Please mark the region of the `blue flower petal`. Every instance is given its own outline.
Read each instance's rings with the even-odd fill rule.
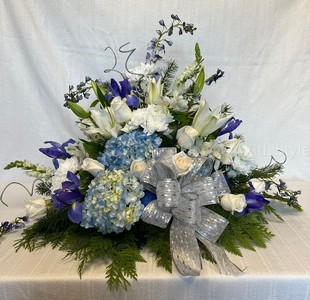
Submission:
[[[120,93],[120,88],[117,82],[112,78],[109,86],[111,91],[112,92],[114,96],[120,96],[121,92]]]
[[[141,198],[141,202],[144,206],[145,207],[151,202],[156,199],[156,194],[153,193],[148,191],[145,191],[144,193],[144,197]]]
[[[131,107],[134,107],[135,108],[139,106],[140,102],[138,98],[134,95],[128,95],[126,98],[126,104]]]
[[[121,92],[120,94],[121,98],[125,98],[127,94],[128,95],[129,95],[131,91],[131,86],[128,79],[124,79],[124,80],[120,82],[121,88]]]
[[[72,191],[68,192],[66,191],[62,191],[62,192],[58,194],[56,198],[57,200],[66,204],[72,204],[73,202],[83,198],[83,195],[78,191]]]
[[[74,223],[80,223],[82,219],[82,216],[83,204],[79,202],[73,202],[71,206],[68,211],[68,218]]]
[[[67,178],[71,181],[77,186],[75,187],[78,187],[80,183],[78,178],[75,174],[70,171],[68,171],[67,174]]]
[[[220,129],[220,130],[217,135],[217,137],[223,135],[227,133],[229,133],[231,137],[231,132],[235,130],[242,122],[242,121],[233,117],[227,121]]]

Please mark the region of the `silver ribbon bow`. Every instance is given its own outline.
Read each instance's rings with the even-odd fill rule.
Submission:
[[[157,199],[150,202],[145,208],[142,214],[141,219],[145,222],[162,228],[166,227],[173,217],[170,229],[170,246],[174,262],[178,270],[181,274],[186,276],[199,275],[202,265],[200,251],[197,239],[204,244],[211,254],[218,266],[221,273],[235,275],[240,273],[240,269],[231,262],[222,248],[217,246],[216,242],[224,230],[228,223],[227,219],[203,206],[219,203],[218,197],[230,192],[229,188],[222,173],[217,171],[211,175],[213,167],[213,161],[204,157],[192,158],[192,166],[190,170],[186,175],[178,177],[172,158],[177,152],[176,148],[160,148],[153,151],[153,159],[148,161],[147,167],[140,180],[146,190],[156,193]]]

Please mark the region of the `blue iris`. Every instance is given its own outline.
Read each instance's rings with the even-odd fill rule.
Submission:
[[[249,213],[253,211],[261,211],[264,205],[266,205],[270,203],[270,201],[266,200],[262,194],[255,192],[249,191],[251,192],[246,193],[245,196],[247,205],[245,209],[237,215],[241,216],[245,214]]]
[[[112,79],[109,85],[109,89],[105,96],[107,100],[111,100],[113,97],[117,97],[118,96],[122,98],[126,98],[126,104],[131,107],[135,108],[139,106],[140,102],[138,98],[138,97],[133,94],[132,95],[133,88],[130,84],[128,80],[129,79],[125,79],[118,84],[116,80]]]
[[[54,191],[52,195],[53,205],[55,209],[59,210],[65,206],[70,206],[68,212],[68,216],[71,221],[75,223],[80,223],[82,219],[83,204],[77,201],[84,198],[83,194],[80,192],[78,188],[80,184],[78,177],[72,172],[68,171],[67,174],[67,178],[68,180],[62,183],[62,188]]]
[[[141,202],[144,206],[145,207],[151,202],[156,199],[156,194],[153,193],[145,190],[144,192],[144,196],[141,198]]]
[[[53,162],[55,169],[58,169],[59,165],[57,159],[64,159],[69,158],[72,156],[70,154],[66,152],[65,147],[66,147],[70,144],[74,144],[76,140],[70,139],[69,140],[62,144],[52,141],[46,141],[44,142],[45,144],[48,143],[52,145],[51,147],[47,148],[40,148],[39,151],[41,151],[41,152],[49,157],[53,158]]]
[[[232,137],[232,131],[233,131],[240,125],[242,121],[233,117],[232,118],[228,120],[225,124],[221,126],[219,132],[217,133],[217,137],[218,137],[227,133],[229,133],[229,139],[233,138]]]

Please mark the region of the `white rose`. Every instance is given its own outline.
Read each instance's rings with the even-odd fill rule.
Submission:
[[[29,218],[31,218],[39,216],[43,217],[46,213],[46,200],[44,199],[31,199],[33,200],[28,200],[25,205],[26,213]]]
[[[191,170],[192,166],[192,159],[183,152],[180,152],[172,156],[172,161],[177,173],[177,175],[181,175],[179,176],[185,175]]]
[[[260,179],[253,178],[253,179],[250,180],[250,181],[252,184],[254,188],[257,193],[263,192],[267,189],[265,189],[266,185],[264,181]]]
[[[196,137],[198,136],[198,131],[192,127],[190,126],[185,126],[178,130],[177,135],[178,143],[182,149],[189,149],[194,145]]]
[[[119,97],[115,97],[112,101],[111,103],[111,107],[114,113],[115,119],[117,122],[122,123],[126,122],[131,119],[132,113],[132,112],[128,105],[127,105],[125,100],[123,100]]]
[[[229,211],[233,213],[233,211],[242,212],[245,207],[247,206],[245,196],[242,194],[235,195],[233,194],[225,194],[221,197],[220,202],[221,205],[224,210]]]
[[[103,165],[99,162],[96,160],[89,158],[85,158],[83,161],[81,168],[85,171],[89,172],[91,174],[95,177],[98,173],[100,171],[105,169],[104,165]]]
[[[142,176],[147,166],[147,165],[144,161],[140,160],[135,160],[131,163],[130,170],[132,172],[139,178]]]

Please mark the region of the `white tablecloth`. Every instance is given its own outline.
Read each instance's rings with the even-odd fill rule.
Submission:
[[[208,262],[204,262],[200,277],[183,277],[174,270],[171,274],[162,269],[157,267],[153,255],[146,251],[142,252],[148,263],[138,263],[139,280],[134,282],[127,292],[122,291],[110,293],[105,280],[105,264],[99,262],[88,267],[80,281],[77,271],[78,263],[70,258],[63,259],[65,252],[47,247],[31,253],[25,250],[15,253],[13,245],[15,240],[20,237],[21,231],[14,232],[3,237],[0,241],[0,300],[47,300],[96,299],[100,300],[117,299],[148,300],[181,299],[196,300],[200,299],[231,300],[306,300],[310,299],[310,182],[289,182],[290,187],[303,190],[299,200],[305,211],[300,213],[292,211],[281,204],[276,205],[285,220],[284,224],[270,216],[270,230],[276,235],[268,244],[266,249],[258,248],[256,252],[243,250],[243,258],[228,254],[232,261],[245,271],[239,276],[235,277],[219,275],[216,266]],[[25,194],[19,188],[15,188],[4,197],[10,204],[10,208],[0,207],[2,221],[5,216],[22,213],[22,204],[16,200],[25,198]],[[6,198],[10,195],[11,199]]]

